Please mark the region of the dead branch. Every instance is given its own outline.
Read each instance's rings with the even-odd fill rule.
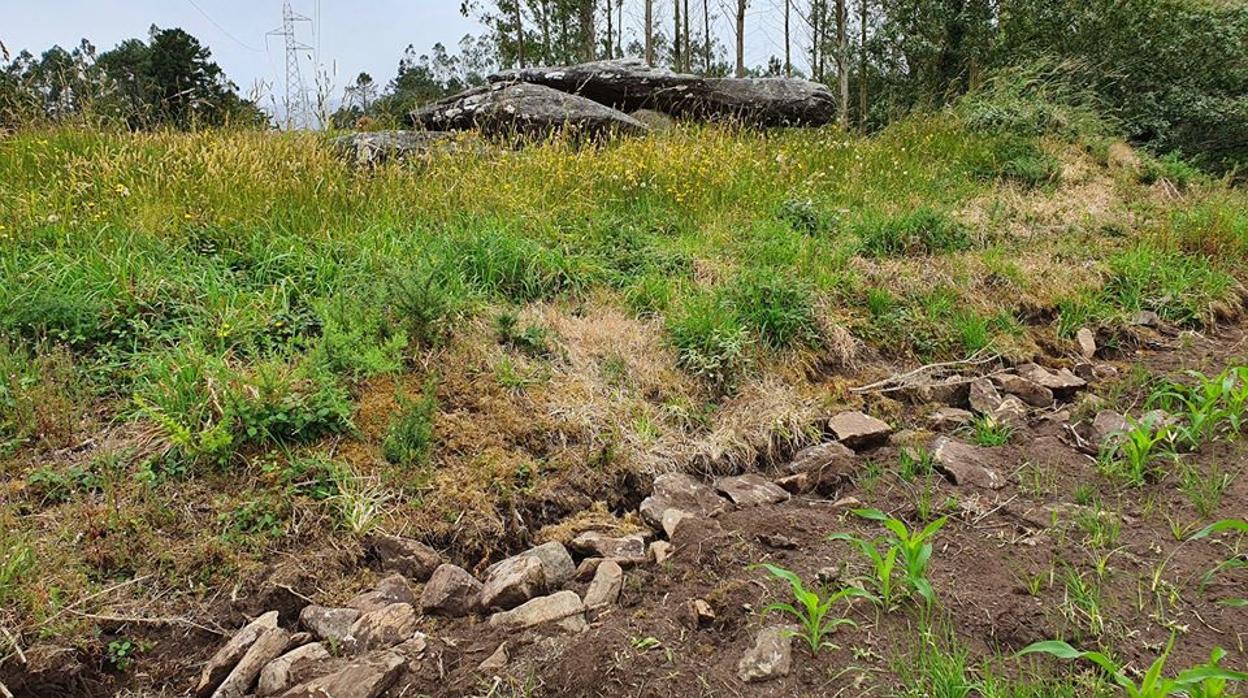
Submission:
[[[933,363],[865,385],[850,389],[851,394],[859,394],[871,392],[894,392],[899,390],[968,383],[981,376],[958,376],[950,380],[947,371],[985,365],[997,361],[1001,358],[999,353],[981,357],[981,352],[977,352],[971,356],[963,360]]]

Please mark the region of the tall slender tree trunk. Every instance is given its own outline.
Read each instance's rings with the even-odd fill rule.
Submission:
[[[579,7],[581,57],[581,61],[592,61],[595,57],[596,52],[595,47],[594,12],[596,0],[580,0]]]
[[[791,9],[791,0],[784,0],[784,50],[785,54],[784,65],[784,69],[786,77],[792,77],[791,48],[790,21]]]
[[[514,17],[515,25],[515,36],[517,51],[517,61],[520,68],[526,68],[524,48],[524,40],[522,14],[521,4],[520,0],[515,0],[515,7]]]
[[[712,69],[713,57],[713,50],[710,27],[709,4],[709,0],[703,0],[704,39],[705,44],[704,47],[704,72],[709,75]]]
[[[749,0],[737,0],[736,25],[736,58],[735,75],[739,78],[745,76],[744,48],[744,38],[746,11]]]
[[[654,66],[653,40],[653,0],[644,0],[644,45],[645,61],[647,66]]]
[[[692,68],[692,63],[693,45],[691,41],[690,24],[689,0],[683,0],[683,22],[684,42],[685,50],[683,67],[685,72],[691,72]]]
[[[547,64],[551,63],[552,50],[551,41],[550,12],[550,0],[543,0],[540,5],[541,18],[542,46],[543,53],[541,62]]]
[[[614,58],[614,50],[613,46],[614,36],[612,5],[613,0],[606,0],[606,22],[607,22],[605,39],[606,57],[608,59]]]
[[[683,57],[682,42],[681,17],[681,0],[673,0],[673,7],[674,11],[673,22],[673,69],[679,71],[682,66]]]
[[[836,0],[837,58],[837,64],[840,99],[839,121],[842,128],[848,129],[849,119],[849,77],[847,61],[848,57],[846,0]]]
[[[810,7],[810,20],[812,37],[811,54],[811,68],[812,78],[819,83],[823,81],[821,54],[822,41],[821,26],[820,20],[822,12],[820,8],[820,0],[811,0]]]
[[[860,28],[859,83],[859,126],[861,130],[866,131],[867,109],[867,48],[868,0],[860,0]]]
[[[623,49],[623,13],[622,9],[624,0],[617,0],[617,15],[616,28],[617,32],[616,53],[616,57],[622,58],[624,54]]]

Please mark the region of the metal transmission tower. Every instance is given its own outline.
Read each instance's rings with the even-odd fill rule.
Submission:
[[[297,40],[296,23],[301,22],[311,23],[312,19],[294,12],[289,0],[285,0],[283,6],[283,23],[281,28],[268,32],[267,35],[284,37],[285,43],[286,66],[285,104],[287,112],[286,117],[286,126],[289,131],[292,127],[306,125],[309,117],[306,89],[302,80],[299,62],[300,54],[311,55],[312,47]]]

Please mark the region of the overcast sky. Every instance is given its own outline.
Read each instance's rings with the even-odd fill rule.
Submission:
[[[281,26],[282,0],[0,0],[0,39],[13,54],[25,48],[36,54],[55,43],[70,49],[85,37],[103,52],[127,37],[145,38],[151,23],[163,28],[182,27],[209,46],[215,59],[245,94],[259,81],[281,93],[284,73],[284,39],[265,35]],[[459,15],[460,0],[291,0],[295,11],[315,20],[315,33],[308,23],[298,25],[302,42],[319,48],[319,60],[334,75],[335,93],[362,70],[384,85],[394,76],[397,63],[406,45],[413,44],[421,53],[439,41],[453,49],[462,35],[480,33],[484,28]],[[754,0],[747,24],[747,64],[764,64],[769,55],[782,53],[780,0]],[[712,31],[726,44],[731,44],[725,0],[712,0],[710,7],[716,21]],[[626,43],[629,33],[640,35],[640,0],[625,2]],[[670,20],[670,0],[656,0],[656,21]],[[310,60],[305,63],[305,80],[313,73]],[[696,28],[701,14],[691,11]]]

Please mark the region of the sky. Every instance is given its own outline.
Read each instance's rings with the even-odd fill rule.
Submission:
[[[0,41],[14,54],[25,48],[36,54],[56,43],[71,49],[85,36],[102,52],[131,37],[145,38],[152,23],[164,28],[180,27],[197,37],[212,50],[213,57],[246,96],[256,85],[264,85],[260,105],[269,107],[271,94],[281,94],[284,85],[285,59],[283,37],[265,35],[282,25],[282,0],[0,0]],[[362,70],[369,73],[382,85],[394,77],[399,58],[410,43],[421,53],[439,41],[453,49],[463,35],[481,33],[484,27],[459,15],[460,0],[291,0],[294,11],[318,21],[298,24],[299,40],[317,49],[317,58],[331,76],[335,95]],[[753,0],[747,21],[746,64],[764,64],[769,55],[782,53],[781,13],[776,9],[783,0]],[[726,0],[711,0],[711,13],[716,19],[712,31],[731,44]],[[640,0],[626,0],[624,14],[626,34],[640,35]],[[670,0],[656,0],[656,21],[670,20]],[[303,76],[309,83],[315,67],[312,58],[303,60]],[[696,25],[700,15],[691,11]]]

